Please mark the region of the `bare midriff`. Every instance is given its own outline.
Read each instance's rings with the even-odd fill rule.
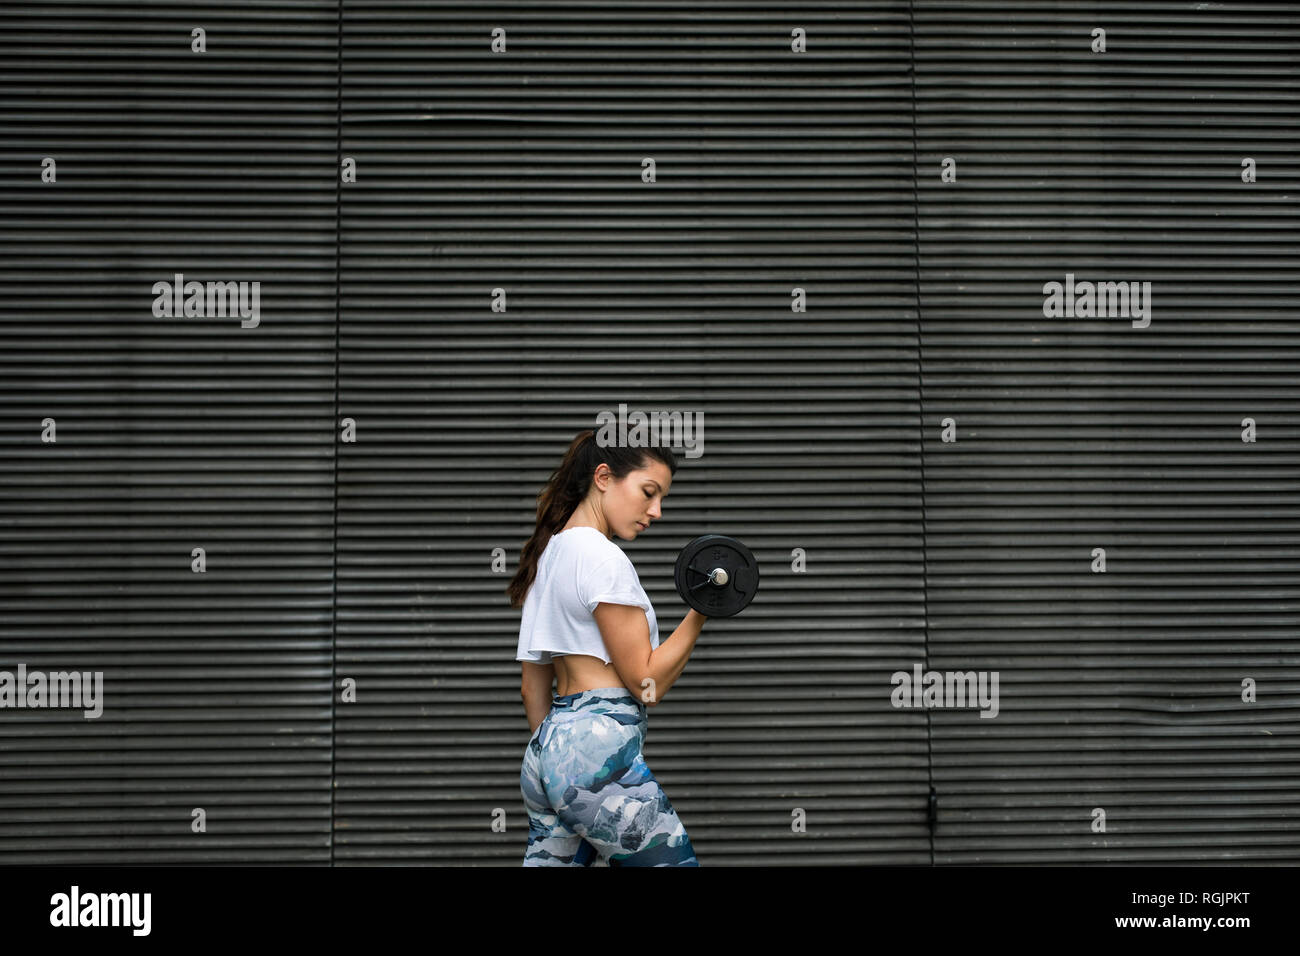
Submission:
[[[552,656],[555,671],[556,685],[556,696],[563,696],[597,688],[620,687],[625,686],[613,665],[604,663],[601,659],[588,655],[574,655]]]

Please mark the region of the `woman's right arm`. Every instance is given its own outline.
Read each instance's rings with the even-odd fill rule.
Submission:
[[[611,658],[612,663],[624,685],[650,707],[661,701],[683,671],[707,618],[692,608],[671,636],[653,650],[650,645],[648,620],[643,609],[639,607],[601,602],[592,612]]]

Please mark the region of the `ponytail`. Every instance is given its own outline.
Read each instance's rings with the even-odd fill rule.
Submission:
[[[534,532],[521,549],[519,568],[506,590],[512,608],[521,608],[535,578],[539,560],[552,536],[561,530],[590,490],[595,470],[602,463],[607,464],[615,479],[622,479],[632,472],[645,467],[650,458],[661,461],[675,474],[677,464],[675,456],[667,449],[651,447],[601,447],[596,440],[596,431],[588,429],[575,436],[558,468],[552,473],[546,485],[539,494]]]

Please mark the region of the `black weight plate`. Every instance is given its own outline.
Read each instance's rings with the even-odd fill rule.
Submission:
[[[725,535],[707,534],[693,539],[680,552],[674,568],[674,583],[679,594],[688,605],[708,617],[730,617],[740,612],[752,601],[759,584],[758,564],[749,549],[738,540]],[[710,582],[709,575],[716,568],[727,570],[728,582],[720,587]]]

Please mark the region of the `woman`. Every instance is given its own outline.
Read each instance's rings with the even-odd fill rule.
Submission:
[[[536,530],[522,549],[519,569],[507,591],[513,608],[523,607],[517,657],[522,663],[521,692],[532,735],[524,755],[520,784],[531,822],[524,866],[589,866],[597,854],[611,866],[698,866],[692,843],[667,797],[646,764],[642,752],[647,726],[647,707],[659,703],[683,671],[707,617],[692,609],[661,646],[655,614],[629,558],[610,537],[632,540],[658,518],[678,463],[668,449],[599,447],[591,430],[578,434],[539,497]]]

